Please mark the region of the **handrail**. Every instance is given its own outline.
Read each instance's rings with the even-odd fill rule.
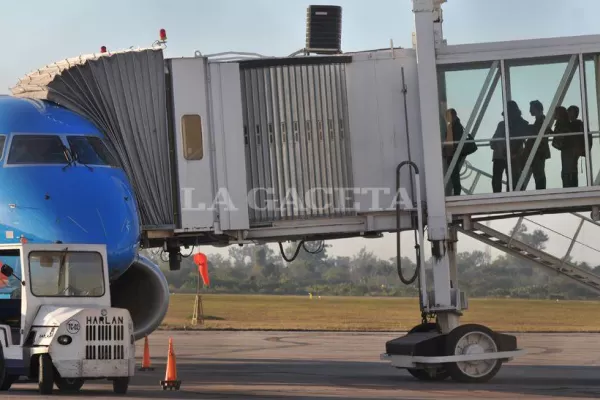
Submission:
[[[422,208],[421,193],[419,171],[418,167],[414,161],[403,161],[397,166],[396,171],[396,243],[397,267],[399,278],[405,285],[410,285],[419,277],[419,286],[421,306],[422,313],[428,303],[426,285],[426,278],[424,266],[424,255],[420,248],[420,244],[424,243],[423,215]],[[400,198],[399,194],[401,189],[400,182],[400,175],[401,169],[406,165],[410,166],[414,169],[415,179],[415,185],[417,201],[416,207],[417,209],[417,219],[419,238],[419,243],[415,243],[416,257],[416,266],[414,276],[410,279],[405,279],[402,273],[401,260],[401,240],[400,236],[401,230],[401,221]]]
[[[569,256],[575,244],[578,244],[600,254],[600,250],[577,240],[584,222],[590,223],[600,228],[600,223],[576,212],[569,212],[568,214],[575,216],[581,220],[574,235],[570,236],[555,230],[538,222],[534,221],[529,218],[521,216],[514,227],[510,239],[509,246],[512,241],[518,229],[524,220],[556,234],[571,241],[566,254],[562,258],[563,265]],[[482,175],[491,178],[490,174],[475,167],[474,167],[469,163],[465,162],[466,169],[477,173],[476,181]],[[473,188],[467,189],[463,187],[463,190],[469,194],[471,194]],[[504,179],[502,184],[505,184]]]

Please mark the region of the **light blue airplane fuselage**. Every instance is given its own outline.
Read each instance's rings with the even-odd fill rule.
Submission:
[[[107,165],[101,159],[107,159],[88,143],[98,146],[98,139],[106,143],[104,136],[93,124],[81,116],[51,102],[18,98],[10,96],[0,96],[0,151],[0,243],[18,243],[22,235],[29,243],[71,243],[106,244],[111,280],[118,278],[132,263],[138,250],[141,231],[136,201],[133,190],[123,170],[119,167]],[[69,164],[67,156],[62,157],[57,150],[58,141],[71,151],[79,149],[80,159],[86,166],[79,162]],[[44,155],[46,149],[51,152],[52,156]]]

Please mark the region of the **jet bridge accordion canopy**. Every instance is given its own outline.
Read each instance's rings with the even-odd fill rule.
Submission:
[[[141,222],[144,227],[168,227],[174,225],[172,178],[169,154],[169,140],[167,118],[167,103],[163,52],[159,47],[110,53],[94,54],[68,59],[48,65],[25,76],[11,91],[16,96],[48,100],[65,107],[90,119],[105,135],[109,145],[133,185],[139,206]]]

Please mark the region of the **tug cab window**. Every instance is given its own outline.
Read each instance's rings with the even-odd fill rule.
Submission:
[[[0,272],[0,324],[9,325],[13,334],[13,343],[19,343],[19,329],[21,321],[21,290],[22,286],[20,281],[14,276],[7,277]],[[20,252],[17,250],[2,250],[0,253],[0,265],[6,264],[12,267],[17,276],[22,276]]]
[[[59,136],[37,135],[15,135],[12,140],[10,151],[7,162],[9,164],[64,164],[68,162],[65,152],[64,146]]]
[[[100,138],[92,136],[71,136],[67,138],[73,156],[77,158],[80,163],[91,165],[106,165],[116,167],[118,167],[116,160],[112,155],[105,144]]]
[[[36,251],[29,254],[30,283],[32,294],[38,297],[101,297],[105,294],[102,258],[100,254],[95,252],[78,252]]]

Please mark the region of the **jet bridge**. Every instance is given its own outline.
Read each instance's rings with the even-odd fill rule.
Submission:
[[[290,240],[318,240],[357,236],[371,236],[396,230],[395,198],[402,200],[401,230],[417,227],[410,217],[416,195],[412,176],[408,170],[401,171],[400,191],[396,189],[396,167],[401,161],[410,160],[423,169],[415,51],[411,49],[379,50],[332,56],[247,59],[228,61],[202,56],[164,59],[161,47],[113,53],[102,53],[66,60],[38,70],[23,78],[13,90],[13,95],[47,99],[84,114],[101,127],[136,189],[145,235],[150,245],[161,246],[165,240],[182,244],[227,244]]]
[[[555,257],[483,224],[486,218],[525,218],[531,215],[568,213],[594,225],[599,218],[600,193],[599,144],[600,86],[600,35],[449,46],[443,38],[441,0],[412,0],[416,31],[414,49],[390,48],[324,56],[256,57],[223,58],[203,55],[165,59],[161,47],[87,55],[49,65],[24,77],[12,90],[13,95],[50,100],[87,116],[104,131],[110,144],[133,184],[142,215],[145,247],[162,246],[177,256],[179,245],[224,245],[262,242],[311,241],[351,237],[376,237],[387,232],[416,231],[418,265],[423,265],[424,225],[434,261],[430,278],[420,266],[412,279],[400,279],[410,285],[418,279],[423,322],[405,336],[388,342],[383,357],[422,380],[451,378],[468,382],[488,380],[497,373],[502,363],[522,354],[514,338],[478,325],[459,325],[459,320],[468,303],[459,288],[456,261],[458,231],[557,272],[595,291],[600,281],[595,275],[572,264],[567,257]],[[463,122],[464,134],[457,139],[458,125],[453,123],[454,114]],[[483,341],[473,346],[474,337]]]

